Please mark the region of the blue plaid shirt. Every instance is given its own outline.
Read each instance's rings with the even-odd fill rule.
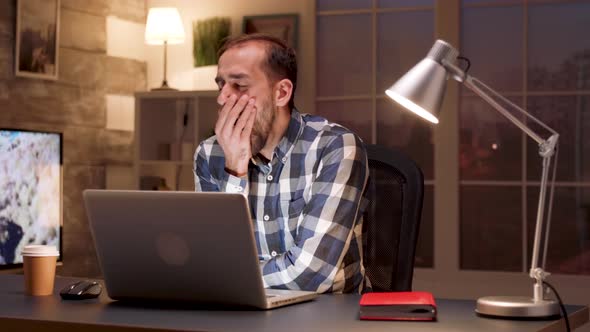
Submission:
[[[268,163],[257,157],[251,158],[247,177],[236,177],[226,172],[223,151],[214,136],[202,142],[196,150],[194,167],[196,191],[240,192],[248,196],[263,277],[264,287],[322,292],[360,292],[363,286],[364,270],[362,263],[362,209],[363,193],[369,173],[365,148],[360,138],[345,128],[320,117],[300,113],[293,108],[290,122],[285,135],[276,147],[272,160]]]

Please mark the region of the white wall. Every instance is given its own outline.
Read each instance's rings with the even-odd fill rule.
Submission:
[[[177,7],[184,22],[186,37],[184,44],[168,46],[168,72],[167,76],[169,85],[181,90],[193,90],[192,21],[218,16],[230,17],[232,21],[232,35],[241,34],[243,16],[291,13],[299,13],[298,50],[298,63],[299,67],[298,86],[296,96],[296,104],[303,113],[314,113],[315,81],[313,73],[315,69],[315,44],[314,35],[315,23],[314,0],[283,1],[276,0],[147,0],[147,7]],[[147,46],[146,56],[148,67],[148,88],[160,86],[163,78],[163,51],[162,46]]]

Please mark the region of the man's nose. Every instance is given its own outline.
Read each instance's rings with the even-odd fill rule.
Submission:
[[[219,94],[217,98],[217,102],[219,106],[223,106],[229,97],[230,96],[227,92],[227,91],[224,86],[220,91]]]
[[[232,91],[231,87],[229,84],[225,84],[221,89],[217,98],[217,102],[219,106],[223,106],[230,97],[234,91]]]

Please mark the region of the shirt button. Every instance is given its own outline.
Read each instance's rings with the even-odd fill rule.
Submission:
[[[288,157],[283,157],[282,160],[282,162],[286,162],[287,158]]]
[[[267,178],[268,181],[272,181],[273,180],[273,176],[272,175],[268,175]]]
[[[243,191],[243,187],[239,186],[236,188],[239,192]]]
[[[264,215],[263,219],[265,220],[263,221],[267,221],[271,218],[267,215]]]
[[[272,251],[271,254],[272,258],[273,257],[277,256],[277,252],[276,251]]]

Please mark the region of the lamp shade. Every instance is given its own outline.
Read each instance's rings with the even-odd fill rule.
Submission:
[[[147,20],[145,34],[145,43],[153,45],[160,45],[166,42],[169,44],[178,44],[184,42],[185,36],[182,20],[177,9],[172,7],[158,7],[156,8],[150,8]]]
[[[385,92],[392,99],[416,114],[433,123],[438,123],[437,117],[439,113],[444,95],[448,76],[448,72],[442,64],[442,60],[454,61],[459,53],[447,43],[441,40],[437,40],[426,57],[411,69]]]

